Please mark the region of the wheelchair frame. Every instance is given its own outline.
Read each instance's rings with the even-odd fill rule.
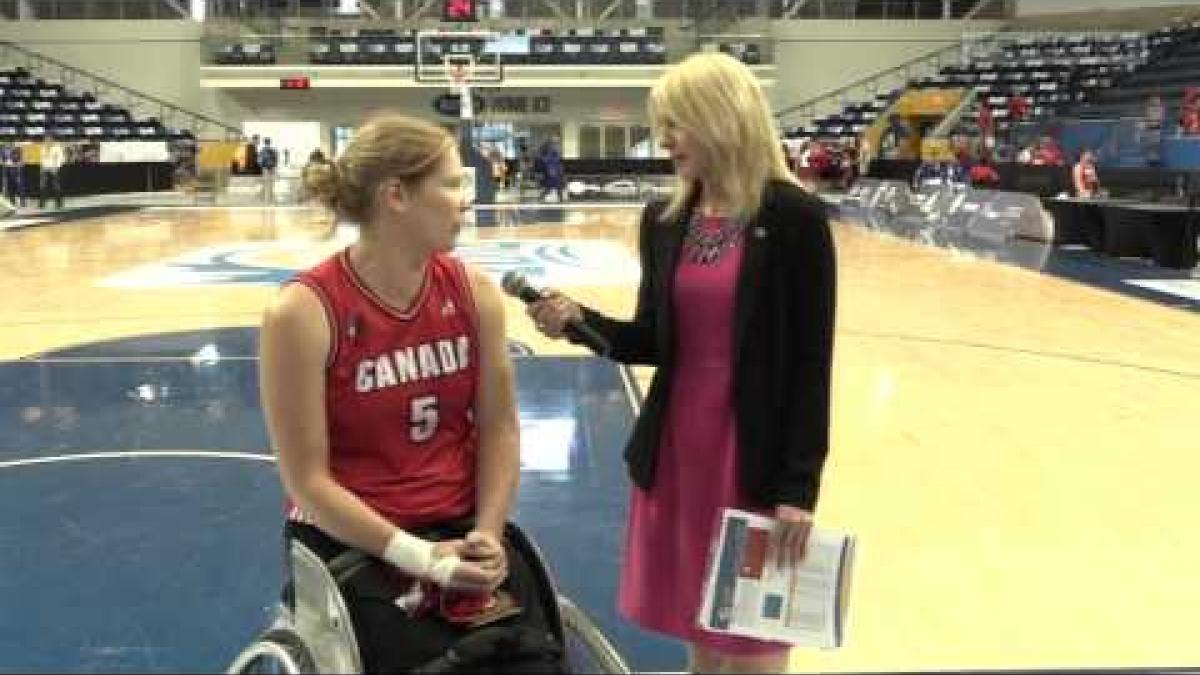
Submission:
[[[281,605],[279,615],[274,623],[238,654],[226,671],[231,675],[262,672],[256,665],[272,660],[277,666],[270,671],[290,675],[306,673],[363,673],[363,668],[351,617],[340,589],[330,570],[318,555],[298,540],[292,540],[289,551],[294,592],[294,610]],[[554,602],[547,601],[546,616],[551,620],[557,637],[566,650],[569,638],[579,641],[603,673],[627,674],[631,672],[622,657],[587,614],[568,598],[558,593],[540,552],[532,541],[518,528],[510,524],[506,529],[506,536],[519,553],[526,556],[538,584],[553,591]]]

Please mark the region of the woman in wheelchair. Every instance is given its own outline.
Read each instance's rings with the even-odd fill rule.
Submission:
[[[261,396],[288,501],[285,538],[300,541],[327,563],[349,551],[363,552],[360,563],[338,577],[367,672],[403,672],[425,664],[480,626],[519,624],[545,627],[546,618],[526,563],[512,555],[503,535],[520,470],[513,367],[507,353],[502,298],[493,281],[450,255],[468,206],[463,189],[464,172],[453,136],[434,124],[391,115],[363,125],[340,159],[308,171],[305,188],[342,219],[360,224],[360,240],[285,284],[264,314],[261,336]]]

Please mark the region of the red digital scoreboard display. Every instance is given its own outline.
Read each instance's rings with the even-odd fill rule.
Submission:
[[[443,5],[443,20],[449,22],[474,22],[479,20],[478,13],[478,2],[475,0],[444,0]]]
[[[309,76],[293,76],[291,77],[285,77],[280,79],[280,89],[289,90],[305,90],[310,89],[311,85]]]

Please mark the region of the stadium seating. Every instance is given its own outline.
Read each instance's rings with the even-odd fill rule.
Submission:
[[[567,29],[517,29],[500,33],[503,38],[528,45],[526,54],[519,50],[503,53],[502,62],[511,65],[658,65],[666,63],[664,29],[660,27],[620,28],[606,29],[584,27]],[[312,26],[309,32],[308,62],[321,65],[414,65],[417,59],[416,31],[410,30],[360,28],[355,31]],[[271,43],[255,39],[222,43],[213,55],[214,63],[221,65],[262,65],[278,63],[277,51]],[[479,43],[449,35],[444,39],[426,41],[423,59],[438,60],[446,52],[472,52],[481,57]],[[762,62],[757,47],[735,50],[748,62]]]
[[[1115,119],[1125,117],[1142,117],[1145,113],[1147,101],[1157,95],[1163,100],[1167,123],[1179,119],[1179,107],[1185,87],[1200,86],[1200,22],[1161,29],[1149,36],[1150,48],[1154,57],[1147,66],[1129,74],[1118,82],[1118,86],[1105,88],[1063,112],[1070,117]]]
[[[974,88],[981,102],[991,109],[997,130],[1004,133],[1010,126],[1007,102],[1017,93],[1030,101],[1032,120],[1059,114],[1077,104],[1094,101],[1136,102],[1143,106],[1150,93],[1162,93],[1165,86],[1174,85],[1181,92],[1186,77],[1180,68],[1156,79],[1148,65],[1166,58],[1179,67],[1200,65],[1200,28],[1168,28],[1150,34],[1138,33],[1013,35],[998,41],[993,49],[959,65],[943,67],[937,74],[908,81],[909,88]],[[808,125],[787,130],[788,138],[818,138],[839,143],[853,140],[883,112],[903,89],[880,93],[871,101],[846,105],[841,112],[818,119]],[[969,134],[977,133],[977,111],[967,112],[959,131]],[[1146,84],[1130,93],[1129,86],[1144,75]],[[1117,82],[1123,83],[1121,89],[1113,89]],[[1195,83],[1195,69],[1190,76]]]
[[[97,101],[91,94],[71,92],[60,84],[46,82],[22,68],[0,72],[0,141],[20,141],[41,140],[48,132],[66,141],[169,140],[179,140],[192,137],[191,131],[167,129],[155,117],[136,121],[127,110],[114,105]]]

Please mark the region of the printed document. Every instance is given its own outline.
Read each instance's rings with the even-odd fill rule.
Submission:
[[[805,557],[793,568],[779,569],[774,519],[743,511],[726,509],[713,545],[698,624],[703,629],[759,639],[829,649],[842,647],[854,551],[854,538],[846,533],[814,527],[810,533]]]

